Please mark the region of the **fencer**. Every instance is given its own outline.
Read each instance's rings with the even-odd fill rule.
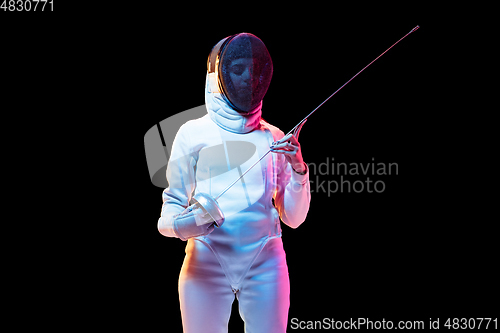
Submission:
[[[163,191],[163,203],[158,225],[159,232],[165,236],[179,238],[187,242],[186,253],[179,277],[179,295],[183,328],[185,333],[227,333],[233,300],[237,297],[240,314],[245,324],[245,333],[286,333],[290,291],[288,269],[282,242],[280,219],[288,226],[296,228],[303,223],[309,210],[310,194],[308,169],[303,159],[297,133],[285,136],[282,131],[262,119],[262,100],[268,89],[273,71],[272,60],[264,43],[256,35],[241,33],[222,39],[212,50],[209,56],[205,94],[208,115],[187,122],[179,129],[174,140],[167,172],[169,187]],[[212,200],[244,171],[271,148],[273,150],[222,196],[217,201]],[[195,203],[202,199],[212,203],[211,209]]]

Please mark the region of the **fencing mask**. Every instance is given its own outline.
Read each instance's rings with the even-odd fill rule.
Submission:
[[[265,45],[259,38],[252,34],[248,33],[241,33],[224,38],[215,45],[208,58],[208,92],[220,92],[230,106],[237,111],[242,112],[248,112],[254,109],[259,105],[267,91],[270,83],[273,71],[273,64],[269,53]]]

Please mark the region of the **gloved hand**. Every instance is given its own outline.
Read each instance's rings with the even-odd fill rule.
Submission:
[[[214,229],[214,222],[215,222],[209,214],[201,208],[199,204],[193,204],[185,209],[183,212],[175,216],[174,217],[174,228],[176,233],[179,238],[185,241],[190,238],[210,234]]]
[[[293,134],[289,134],[285,136],[276,142],[273,142],[270,148],[273,153],[285,154],[284,155],[287,161],[292,166],[293,170],[300,174],[305,174],[307,170],[307,166],[304,161],[302,156],[300,143],[298,141],[298,137],[301,129],[304,124],[307,120],[306,118],[296,129]]]

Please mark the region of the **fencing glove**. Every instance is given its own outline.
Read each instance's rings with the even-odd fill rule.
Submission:
[[[177,236],[184,241],[193,237],[204,236],[210,234],[214,229],[216,224],[219,228],[224,221],[224,216],[217,203],[211,196],[203,193],[199,193],[192,198],[195,203],[187,208],[181,213],[174,216],[174,229]]]

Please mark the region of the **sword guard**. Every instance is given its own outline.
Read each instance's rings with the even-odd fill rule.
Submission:
[[[204,193],[197,193],[192,199],[193,202],[200,206],[203,211],[209,214],[214,221],[217,227],[221,227],[225,219],[224,215],[219,206],[216,200],[209,195]]]

